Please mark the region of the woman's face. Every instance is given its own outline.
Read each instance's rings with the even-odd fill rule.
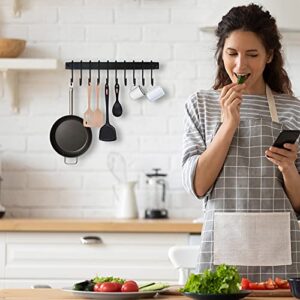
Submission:
[[[271,57],[267,54],[266,50],[259,37],[254,32],[237,30],[231,33],[225,41],[222,57],[226,71],[232,81],[233,82],[237,82],[237,75],[247,75],[245,92],[251,94],[265,94],[265,86],[263,78],[263,73],[266,63],[271,61]]]

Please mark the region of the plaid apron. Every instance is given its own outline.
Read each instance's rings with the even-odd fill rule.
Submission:
[[[271,119],[242,119],[235,133],[227,156],[222,169],[212,189],[205,202],[204,224],[201,239],[200,251],[196,271],[201,274],[205,269],[215,269],[214,256],[214,218],[219,213],[245,213],[249,216],[253,213],[268,213],[273,214],[284,213],[289,215],[290,233],[291,264],[257,265],[236,265],[240,275],[254,281],[263,281],[269,278],[281,277],[283,279],[300,276],[300,231],[295,213],[284,191],[282,175],[278,168],[265,157],[265,150],[269,148],[284,126],[278,122],[277,112],[274,99],[271,91],[267,85],[266,90]],[[230,237],[231,231],[224,223],[224,235]],[[232,255],[233,256],[241,250],[236,248]],[[268,253],[271,257],[274,250],[270,248]],[[221,124],[217,123],[215,134]],[[265,228],[256,228],[263,232]],[[268,225],[272,228],[273,223]]]

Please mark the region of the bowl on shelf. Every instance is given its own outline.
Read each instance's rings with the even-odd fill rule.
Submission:
[[[0,38],[0,58],[15,58],[19,56],[23,51],[24,50],[26,45],[26,41],[21,39],[16,39]]]

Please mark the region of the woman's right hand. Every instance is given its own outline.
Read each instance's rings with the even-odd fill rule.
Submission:
[[[219,99],[221,107],[221,112],[223,116],[223,124],[227,124],[230,128],[235,129],[239,126],[240,118],[240,107],[242,100],[242,90],[246,88],[246,84],[242,84],[232,83],[228,85],[227,85],[222,88],[221,93]]]

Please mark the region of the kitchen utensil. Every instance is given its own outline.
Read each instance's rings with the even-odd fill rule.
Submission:
[[[143,88],[142,87],[138,85],[139,86],[132,86],[130,90],[129,95],[131,98],[135,100],[141,98],[145,96],[145,92]]]
[[[108,154],[107,159],[107,164],[108,168],[111,172],[117,181],[119,183],[123,183],[127,182],[127,167],[125,159],[120,153],[114,152],[112,152]]]
[[[64,156],[64,160],[66,164],[76,164],[78,160],[77,157],[81,155],[87,151],[90,146],[92,139],[92,133],[91,128],[83,126],[83,119],[73,114],[73,85],[71,84],[69,88],[69,115],[66,115],[57,120],[53,125],[50,132],[50,141],[53,148],[60,155]],[[76,158],[75,163],[68,163],[66,159],[67,157]]]
[[[100,90],[100,86],[98,83],[96,86],[96,110],[94,112],[94,126],[97,127],[101,127],[103,124],[103,115],[100,109],[99,108],[99,102]]]
[[[118,79],[116,79],[115,87],[115,91],[116,99],[112,109],[112,112],[114,116],[118,117],[122,115],[122,107],[118,99],[119,97],[119,90],[120,88],[118,83]]]
[[[292,295],[291,290],[289,289],[276,289],[272,290],[248,290],[252,293],[247,297],[291,297]]]
[[[232,294],[202,294],[186,292],[183,293],[184,295],[193,299],[200,300],[234,300],[241,299],[249,295],[250,293],[251,292],[246,290],[242,290],[238,293]]]
[[[91,298],[95,299],[106,300],[132,300],[144,298],[150,298],[154,297],[157,293],[157,291],[136,292],[98,292],[80,291],[72,290],[72,288],[63,288],[64,291],[73,293],[75,295],[84,298],[92,299]]]
[[[158,168],[154,168],[154,173],[145,174],[148,178],[146,182],[148,186],[147,190],[145,194],[146,196],[147,202],[150,206],[145,211],[145,219],[155,219],[168,218],[168,212],[165,207],[166,201],[166,180],[163,178],[167,176],[167,174],[159,173],[160,169]]]
[[[93,127],[94,125],[94,113],[91,108],[91,84],[89,81],[88,86],[88,105],[87,109],[84,113],[84,117],[83,124],[85,127]]]
[[[113,187],[117,200],[117,207],[116,218],[127,219],[134,219],[138,217],[138,212],[137,208],[136,197],[134,189],[137,182],[135,181],[131,181],[123,183]]]
[[[288,280],[291,290],[290,290],[292,294],[295,298],[300,299],[300,278],[289,278]]]
[[[0,40],[0,57],[3,58],[15,58],[19,56],[24,50],[26,45],[26,41],[21,39],[9,39],[3,38],[1,39]]]
[[[147,90],[146,96],[149,101],[155,101],[159,99],[165,95],[165,93],[161,86],[156,86],[152,88],[148,91]]]
[[[117,139],[116,132],[115,128],[109,123],[109,89],[108,80],[106,80],[105,89],[105,93],[106,111],[106,121],[104,125],[100,128],[99,137],[100,140],[105,141],[113,141]]]

